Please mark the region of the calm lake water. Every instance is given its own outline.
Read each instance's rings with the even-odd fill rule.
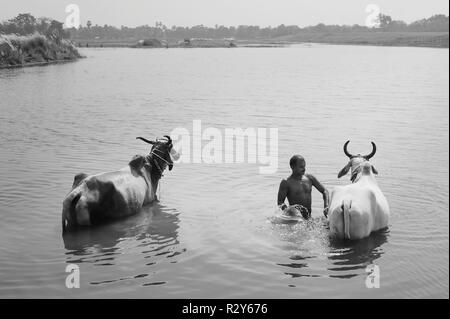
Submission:
[[[119,297],[138,298],[449,298],[449,54],[447,49],[312,45],[300,45],[284,48],[197,49],[82,49],[87,58],[73,63],[0,71],[0,297],[39,298]],[[192,132],[193,120],[201,120],[203,128],[278,128],[278,171],[273,174],[259,174],[259,163],[211,164],[179,163],[163,177],[159,193],[160,201],[133,217],[63,237],[61,233],[62,200],[69,191],[77,172],[95,173],[122,168],[136,154],[148,154],[149,146],[134,137],[158,138],[179,126]],[[313,222],[281,223],[274,218],[279,181],[290,174],[288,162],[291,155],[299,153],[307,159],[307,172],[314,174],[328,188],[349,183],[349,176],[338,181],[337,172],[348,162],[341,147],[348,138],[352,141],[348,149],[354,153],[369,153],[371,140],[376,142],[379,150],[371,161],[379,171],[378,182],[390,204],[391,216],[388,230],[357,242],[337,242],[330,239],[321,211],[322,195],[313,189]],[[66,289],[67,264],[80,266],[81,289]],[[378,265],[380,272],[380,288],[366,289],[367,265]]]

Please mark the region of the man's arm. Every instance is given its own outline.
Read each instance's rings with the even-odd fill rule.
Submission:
[[[326,218],[328,213],[329,199],[329,194],[327,190],[313,175],[309,175],[310,180],[311,178],[312,184],[318,191],[322,193],[323,197],[324,205],[324,210],[323,212],[324,214]]]
[[[287,196],[288,188],[288,184],[286,180],[284,179],[283,179],[280,184],[278,193],[277,206],[284,205],[280,208],[284,210],[287,206],[285,204],[285,200]]]

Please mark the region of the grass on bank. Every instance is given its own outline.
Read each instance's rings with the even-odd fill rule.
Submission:
[[[65,39],[50,39],[38,33],[30,35],[22,36],[11,34],[5,35],[0,33],[0,67],[17,66],[21,66],[32,63],[45,63],[68,60],[73,60],[81,57],[81,56],[73,44]]]

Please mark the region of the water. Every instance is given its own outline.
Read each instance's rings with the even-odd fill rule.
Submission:
[[[0,71],[0,297],[76,298],[81,297],[196,298],[412,298],[449,298],[449,171],[448,114],[449,96],[448,49],[306,45],[284,48],[196,49],[83,49],[87,58],[74,63]],[[122,168],[136,154],[146,154],[150,149],[135,136],[160,137],[176,127],[183,127],[192,132],[193,119],[201,120],[203,129],[210,126],[219,128],[279,127],[278,172],[261,176],[257,164],[177,164],[161,181],[160,202],[129,218],[61,238],[61,201],[70,189],[74,175],[79,172],[94,173]],[[348,183],[349,176],[337,181],[337,173],[347,163],[341,145],[350,138],[349,151],[369,153],[371,140],[377,142],[378,152],[371,161],[379,171],[378,181],[391,206],[389,230],[354,243],[332,241],[321,215],[322,195],[313,189],[313,221],[306,223],[280,222],[274,218],[279,180],[289,175],[289,157],[298,152],[307,159],[307,172],[314,174],[327,188]],[[81,289],[67,289],[65,266],[73,263],[81,268]],[[380,270],[380,288],[366,289],[366,266],[376,264]]]

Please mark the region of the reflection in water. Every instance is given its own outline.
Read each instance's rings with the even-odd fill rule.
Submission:
[[[344,278],[351,278],[365,273],[365,269],[367,265],[374,263],[384,252],[380,247],[387,242],[389,233],[388,229],[373,233],[369,237],[356,241],[340,240],[330,236],[328,225],[325,219],[321,218],[314,218],[308,221],[300,220],[296,222],[291,220],[287,221],[283,221],[278,218],[271,218],[272,227],[284,244],[283,249],[289,252],[289,258],[291,261],[287,263],[277,263],[277,265],[282,266],[286,274],[293,278],[302,277],[321,277]],[[328,267],[326,273],[322,273],[321,267],[317,270],[316,263],[325,258],[332,262],[332,266]]]
[[[91,227],[74,232],[70,232],[63,235],[64,244],[66,249],[70,250],[69,255],[81,255],[90,254],[94,250],[100,251],[106,249],[114,249],[118,243],[129,238],[134,238],[139,241],[148,242],[148,238],[156,239],[158,241],[171,240],[176,241],[178,225],[178,214],[167,213],[167,209],[163,210],[159,203],[153,205],[144,207],[140,213],[131,217],[95,227]]]
[[[128,258],[127,253],[136,252],[133,256],[139,256],[136,261],[135,268],[146,267],[154,265],[162,258],[171,258],[182,254],[186,249],[176,250],[179,244],[178,233],[179,214],[175,210],[166,208],[157,203],[150,206],[144,207],[140,213],[122,220],[115,221],[108,224],[67,233],[63,235],[64,245],[66,249],[66,263],[89,263],[95,266],[110,266],[117,265],[119,260],[122,256]],[[89,282],[94,285],[114,282],[129,279],[143,278],[148,277],[148,272],[117,279]],[[152,282],[144,285],[153,285],[161,284],[165,282]]]
[[[341,272],[350,271],[357,271],[356,273],[346,274],[330,275],[330,277],[343,278],[350,278],[361,274],[360,269],[364,269],[380,257],[385,252],[380,247],[388,241],[389,232],[388,228],[377,232],[372,233],[369,237],[354,241],[338,239],[331,237],[330,240],[330,245],[332,252],[328,256],[329,260],[333,263],[334,267],[329,267],[328,270]]]

